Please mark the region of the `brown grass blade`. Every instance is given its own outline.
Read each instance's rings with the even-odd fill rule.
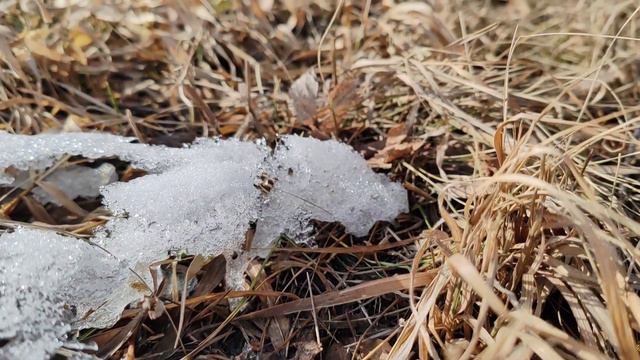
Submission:
[[[342,290],[327,292],[316,296],[312,299],[308,298],[298,300],[287,303],[277,305],[240,316],[238,319],[251,319],[286,315],[298,312],[312,310],[313,306],[318,309],[339,305],[383,295],[388,293],[410,289],[412,274],[405,274],[403,275],[395,275],[387,278],[370,281],[365,283]],[[419,272],[413,277],[414,287],[418,287],[427,286],[433,279],[435,275],[435,271]]]

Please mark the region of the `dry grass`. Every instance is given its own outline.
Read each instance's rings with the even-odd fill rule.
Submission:
[[[640,129],[639,82],[640,15],[634,1],[453,1],[449,2],[337,1],[126,1],[116,6],[98,6],[99,1],[40,1],[4,5],[0,31],[1,80],[0,85],[0,129],[20,133],[36,133],[53,129],[109,131],[138,137],[141,141],[174,145],[189,141],[195,136],[233,136],[273,140],[278,134],[299,133],[347,141],[366,156],[373,167],[406,184],[413,208],[393,225],[380,223],[366,239],[351,238],[336,224],[318,224],[316,249],[302,248],[283,239],[266,260],[257,262],[247,273],[247,292],[226,292],[221,284],[224,265],[221,259],[196,265],[188,259],[167,261],[167,268],[197,274],[198,286],[188,299],[153,297],[139,308],[129,309],[115,328],[82,334],[100,343],[102,355],[171,358],[209,354],[209,358],[252,358],[257,351],[264,358],[352,358],[365,359],[448,358],[639,359],[637,343],[640,332],[639,262],[640,212]],[[91,214],[79,216],[62,209],[41,206],[25,193],[2,198],[3,223],[40,220],[77,234],[87,234],[104,220],[95,201],[81,204]],[[311,68],[319,76],[321,103],[306,120],[292,115],[296,100],[287,92],[293,81]],[[132,169],[125,169],[122,178],[137,176]]]

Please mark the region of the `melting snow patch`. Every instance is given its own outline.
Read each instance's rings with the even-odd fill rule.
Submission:
[[[101,188],[104,203],[115,215],[92,239],[114,257],[84,242],[51,233],[23,229],[0,236],[0,324],[8,324],[0,330],[0,340],[8,339],[10,343],[0,349],[0,359],[6,354],[22,354],[23,349],[38,350],[37,359],[61,346],[65,334],[72,328],[107,327],[116,322],[124,306],[142,296],[129,286],[136,278],[124,269],[131,268],[148,281],[148,268],[153,261],[164,259],[169,251],[184,251],[190,254],[225,255],[229,264],[227,286],[240,287],[247,258],[257,255],[264,256],[281,233],[299,241],[308,240],[311,219],[342,223],[348,232],[362,237],[377,220],[390,221],[407,209],[406,193],[401,186],[370,170],[363,159],[348,146],[335,141],[323,141],[295,136],[283,137],[274,151],[263,144],[226,140],[199,139],[193,146],[178,149],[132,143],[132,139],[97,133],[78,133],[25,136],[0,133],[0,184],[10,184],[15,180],[3,171],[10,168],[21,170],[45,169],[67,154],[93,159],[116,156],[152,173],[128,182],[115,182]],[[246,233],[254,222],[257,226],[251,250],[234,260],[231,255],[242,252]],[[64,184],[61,188],[69,190],[68,197],[82,196],[89,185]],[[68,314],[69,304],[77,314]],[[54,174],[45,180],[56,182]],[[111,178],[100,183],[104,185],[115,180]],[[38,261],[23,261],[34,258]]]
[[[81,240],[59,235],[53,232],[23,229],[18,229],[14,232],[2,234],[0,241],[0,339],[7,342],[0,350],[0,359],[45,359],[64,343],[64,334],[70,330],[75,322],[101,307],[103,303],[110,299],[111,289],[125,287],[128,273],[123,264],[103,251]]]
[[[133,139],[104,133],[76,133],[42,134],[33,136],[23,135],[14,135],[4,132],[0,132],[0,184],[10,184],[13,180],[9,174],[2,174],[2,170],[12,167],[21,170],[47,168],[64,155],[76,156],[80,155],[86,158],[95,159],[109,157],[117,157],[125,161],[131,161],[136,167],[146,170],[153,171],[161,169],[171,164],[173,159],[178,160],[173,154],[180,150],[163,147],[150,147],[132,143]]]
[[[333,141],[323,141],[295,136],[288,136],[278,145],[273,156],[268,159],[268,172],[274,176],[274,188],[263,204],[255,238],[258,247],[268,248],[272,241],[282,233],[296,240],[304,240],[311,219],[329,222],[341,222],[349,233],[359,236],[365,235],[375,222],[380,220],[391,221],[400,213],[407,210],[407,200],[405,190],[397,184],[391,182],[384,176],[371,171],[362,157],[346,145]]]

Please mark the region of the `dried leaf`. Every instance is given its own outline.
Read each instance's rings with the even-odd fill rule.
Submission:
[[[66,55],[62,51],[51,48],[46,44],[46,38],[51,31],[47,28],[43,28],[41,29],[33,30],[26,33],[24,40],[25,46],[33,53],[57,62],[69,62],[73,59]]]
[[[24,195],[22,199],[32,215],[35,221],[37,221],[49,224],[56,224],[58,223],[54,220],[41,203],[31,197],[32,196]]]
[[[277,347],[281,347],[286,343],[288,335],[290,331],[290,324],[288,318],[280,316],[269,320],[267,326],[267,332],[273,344]],[[269,281],[264,281],[264,277],[261,263],[256,261],[252,261],[245,272],[250,276],[252,281],[261,284],[258,290],[273,292],[273,289]],[[260,297],[262,303],[269,306],[273,306],[273,300],[268,297]]]
[[[36,182],[37,185],[54,199],[65,208],[76,215],[84,217],[89,213],[82,208],[65,194],[62,190],[52,183],[42,180]]]
[[[407,136],[407,130],[405,124],[400,124],[389,130],[384,148],[378,152],[373,157],[368,160],[368,164],[372,167],[386,169],[391,168],[391,163],[399,159],[409,156],[413,154],[425,144],[424,140],[414,140],[409,142],[403,143]]]
[[[339,343],[332,343],[327,351],[326,356],[327,359],[340,360],[350,360],[351,356],[345,346]]]
[[[289,95],[291,99],[291,103],[298,121],[303,121],[310,118],[313,118],[316,114],[318,106],[318,96],[319,86],[314,74],[313,71],[308,71],[296,80],[292,85],[289,91]]]
[[[19,78],[26,81],[28,79],[21,66],[19,62],[14,55],[6,39],[2,36],[0,36],[0,60],[2,60],[8,64],[11,70],[17,74]]]
[[[295,344],[297,349],[296,356],[292,359],[297,360],[311,360],[316,358],[316,356],[322,352],[322,346],[315,341],[303,341]]]
[[[202,255],[197,255],[191,262],[186,272],[184,279],[184,287],[182,291],[182,295],[180,311],[180,316],[179,320],[177,333],[176,340],[174,344],[174,348],[177,347],[179,342],[184,323],[185,317],[187,291],[189,280],[195,277],[200,270],[206,263],[205,259]]]
[[[125,14],[124,12],[114,6],[104,4],[94,9],[94,16],[98,19],[108,22],[120,22],[124,18]]]
[[[221,282],[224,278],[226,266],[226,260],[224,256],[221,255],[216,257],[206,264],[202,269],[204,273],[193,291],[192,298],[211,293]]]
[[[111,357],[133,334],[141,323],[145,316],[145,312],[138,310],[137,314],[127,325],[117,328],[109,330],[89,339],[98,344],[98,351],[95,355],[102,359]]]

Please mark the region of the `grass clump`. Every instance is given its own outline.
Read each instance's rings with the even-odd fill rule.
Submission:
[[[638,46],[640,26],[634,2],[580,1],[556,2],[492,1],[409,2],[316,0],[307,2],[129,2],[100,6],[79,2],[62,8],[48,1],[9,5],[1,18],[0,130],[26,134],[55,130],[99,130],[139,137],[139,141],[177,146],[199,136],[264,138],[272,144],[279,134],[293,133],[344,140],[365,156],[371,166],[404,183],[413,209],[392,224],[378,224],[365,239],[348,236],[338,224],[316,224],[316,249],[284,241],[247,272],[247,291],[227,291],[222,284],[224,266],[214,259],[197,271],[198,288],[185,299],[156,297],[144,308],[127,310],[117,327],[91,333],[105,355],[171,358],[209,354],[213,357],[250,356],[257,352],[277,358],[523,358],[636,359],[640,319],[637,266],[640,210]],[[63,208],[38,206],[26,193],[14,192],[2,199],[3,226],[43,219],[79,235],[90,233],[107,216],[73,217]],[[291,90],[294,81],[309,71],[314,74],[316,102]],[[164,264],[176,273],[192,264],[189,257]],[[121,179],[136,176],[135,170],[118,163]],[[182,323],[178,346],[175,340],[179,318]],[[88,209],[97,207],[96,201],[79,204]],[[299,116],[302,107],[310,116]]]

